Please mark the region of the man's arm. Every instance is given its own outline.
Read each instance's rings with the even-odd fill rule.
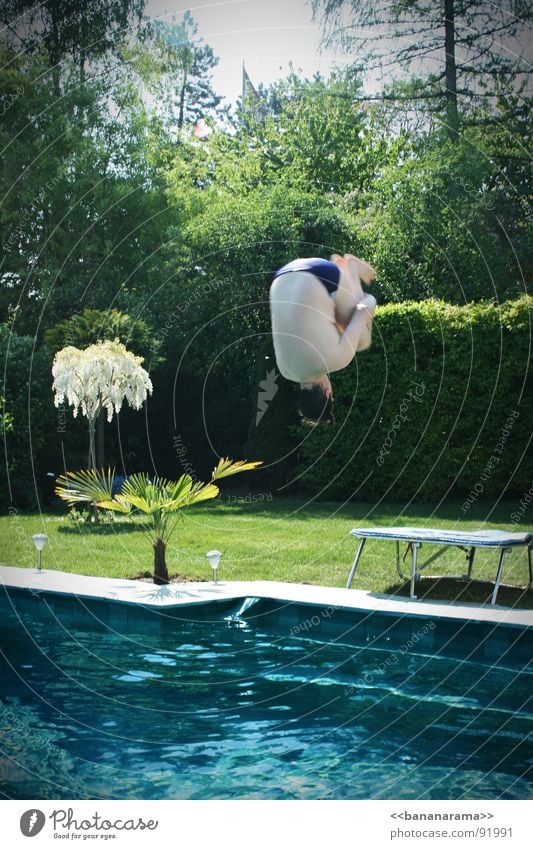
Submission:
[[[362,299],[358,304],[345,330],[339,337],[337,349],[330,362],[328,357],[328,365],[330,370],[334,371],[342,369],[350,363],[358,349],[363,336],[370,331],[376,306],[376,299],[371,295],[365,294]]]
[[[338,286],[335,296],[335,318],[338,328],[341,333],[347,328],[357,304],[363,300],[365,293],[360,282],[371,283],[375,276],[375,271],[369,264],[350,254],[345,254],[344,257],[334,254],[330,260],[338,266],[340,274]]]

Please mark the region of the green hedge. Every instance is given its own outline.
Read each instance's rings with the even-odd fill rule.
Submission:
[[[526,296],[501,305],[475,304],[459,307],[439,301],[393,304],[378,309],[374,327],[374,343],[370,350],[357,356],[351,366],[332,377],[337,425],[334,429],[318,428],[309,435],[298,429],[301,483],[306,489],[327,498],[400,499],[462,497],[464,514],[476,500],[495,498],[505,493],[523,493],[531,486],[531,464],[527,463],[533,417],[530,371],[532,339],[531,310],[533,298]]]

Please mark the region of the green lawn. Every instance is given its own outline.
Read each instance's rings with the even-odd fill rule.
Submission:
[[[411,505],[404,509],[401,505],[338,504],[276,499],[272,502],[228,503],[222,500],[194,507],[185,512],[167,551],[167,561],[170,573],[192,579],[209,580],[211,573],[204,554],[210,549],[218,548],[224,553],[219,572],[221,580],[274,580],[343,586],[358,543],[348,533],[353,526],[408,525],[462,529],[495,528],[511,529],[509,518],[514,508],[512,504],[500,504],[490,515],[491,522],[484,522],[490,507],[476,504],[469,512],[467,521],[462,521],[460,504],[435,505],[427,504]],[[0,517],[0,564],[35,568],[36,556],[31,537],[34,532],[45,532],[49,538],[43,557],[44,568],[101,576],[133,578],[152,571],[152,553],[149,539],[141,532],[138,522],[119,518],[110,523],[76,525],[66,514],[66,509],[59,508],[42,515],[21,513]],[[380,592],[397,592],[402,588],[394,563],[395,547],[393,543],[369,541],[352,587]],[[432,585],[432,597],[482,600],[487,597],[488,587],[447,581],[436,586],[429,580],[425,587]],[[527,552],[522,550],[508,556],[503,582],[523,589],[528,581]],[[423,573],[429,575],[461,575],[465,570],[465,555],[457,549],[452,549]],[[476,555],[474,577],[494,580],[498,552],[479,549]],[[503,590],[497,601],[514,605],[533,607],[533,593],[520,591],[505,595]],[[424,546],[423,554],[435,551]]]

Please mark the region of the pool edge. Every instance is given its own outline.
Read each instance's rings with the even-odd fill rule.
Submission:
[[[141,581],[89,576],[52,570],[38,570],[11,566],[0,566],[0,586],[6,589],[26,589],[35,594],[43,593],[105,601],[156,609],[188,607],[210,603],[236,601],[249,597],[315,606],[330,606],[347,610],[375,612],[394,615],[408,614],[409,616],[507,625],[511,627],[533,628],[533,610],[444,601],[424,601],[398,598],[366,591],[316,585],[267,581],[234,581],[173,584],[161,587]]]

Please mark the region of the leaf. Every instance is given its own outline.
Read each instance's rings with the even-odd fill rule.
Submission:
[[[90,469],[73,472],[69,472],[58,477],[56,483],[55,494],[70,504],[81,502],[113,502],[112,492],[115,475],[115,470],[108,469],[107,472]]]
[[[128,502],[124,500],[118,495],[115,499],[103,501],[97,501],[96,504],[98,508],[126,514],[126,515],[132,512],[132,505]]]
[[[211,483],[200,484],[195,488],[193,488],[187,499],[187,505],[191,505],[205,500],[209,500],[217,497],[219,493],[219,488],[215,485]]]
[[[170,499],[177,501],[186,497],[194,487],[193,486],[193,480],[191,476],[187,474],[183,474],[176,482],[165,481],[165,488]]]
[[[212,480],[215,480],[233,475],[244,471],[253,470],[262,465],[263,461],[253,461],[249,462],[245,461],[232,461],[228,458],[223,459],[221,458],[213,472],[212,476]]]

